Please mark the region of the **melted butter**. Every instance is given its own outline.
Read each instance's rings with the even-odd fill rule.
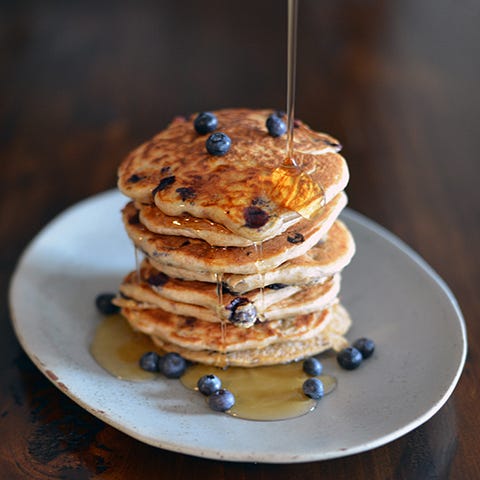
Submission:
[[[318,402],[307,397],[303,393],[302,388],[303,382],[309,377],[302,371],[302,362],[295,362],[290,364],[250,368],[230,367],[226,370],[205,365],[194,365],[181,377],[181,381],[187,388],[197,390],[197,382],[200,377],[207,374],[216,374],[222,381],[222,387],[231,391],[235,395],[236,403],[226,414],[245,419],[265,421],[282,420],[301,416],[313,410]],[[323,381],[326,395],[336,387],[336,378],[326,375],[322,375],[318,377]]]
[[[105,318],[98,326],[95,332],[93,340],[90,347],[90,352],[100,366],[114,376],[122,380],[141,381],[151,380],[155,378],[155,374],[147,372],[140,368],[139,364],[139,360],[143,354],[149,351],[159,351],[148,337],[141,333],[133,331],[127,321],[120,315],[112,315]]]

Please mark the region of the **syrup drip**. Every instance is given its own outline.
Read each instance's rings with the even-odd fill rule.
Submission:
[[[219,355],[221,356],[218,363],[222,364],[224,367],[228,366],[228,358],[226,354],[226,321],[223,314],[224,307],[223,296],[223,273],[215,273],[216,284],[217,306],[217,315],[220,321],[221,335],[221,341],[222,345],[220,349]]]
[[[138,248],[134,247],[135,264],[136,274],[136,278],[137,282],[140,283],[141,279],[141,265],[143,258],[143,254]]]
[[[288,35],[287,58],[287,145],[286,158],[284,166],[290,165],[294,167],[298,167],[297,163],[294,158],[293,139],[294,141],[294,121],[295,99],[296,69],[296,55],[297,33],[298,0],[288,0]]]
[[[287,135],[286,154],[283,163],[272,172],[272,178],[273,188],[271,192],[272,199],[281,205],[297,212],[305,218],[312,219],[318,215],[326,203],[324,187],[314,180],[309,174],[301,169],[294,157],[294,114],[295,98],[296,64],[297,24],[298,0],[288,0],[288,38],[287,61]]]
[[[265,309],[265,273],[263,253],[263,242],[256,242],[253,244],[256,258],[255,262],[255,266],[257,270],[257,273],[260,277],[260,288],[259,286],[260,294],[260,301],[257,310],[263,316]]]

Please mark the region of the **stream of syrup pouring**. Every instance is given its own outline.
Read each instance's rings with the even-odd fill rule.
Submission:
[[[295,159],[294,152],[294,122],[296,73],[298,0],[288,0],[288,36],[287,59],[287,132],[286,153],[283,163],[272,172],[272,181],[273,187],[270,193],[273,200],[285,207],[298,213],[305,218],[313,219],[320,213],[326,202],[324,189],[318,182],[314,181],[310,175],[302,169]]]

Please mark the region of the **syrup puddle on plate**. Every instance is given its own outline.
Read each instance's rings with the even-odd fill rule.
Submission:
[[[207,374],[214,374],[222,380],[222,388],[226,388],[234,394],[236,401],[235,405],[226,413],[233,416],[245,419],[265,421],[280,420],[299,417],[313,410],[318,402],[303,395],[302,384],[309,376],[302,371],[302,362],[294,362],[290,364],[248,368],[232,367],[224,370],[206,365],[197,364],[189,367],[180,380],[188,388],[197,390],[198,379]],[[328,375],[322,375],[318,377],[324,384],[325,394],[329,393],[336,387],[336,379]]]
[[[190,365],[180,381],[186,388],[197,390],[197,383],[200,377],[207,374],[216,374],[222,381],[222,388],[227,388],[235,395],[236,403],[226,414],[243,419],[266,421],[295,418],[313,410],[318,402],[305,396],[302,390],[302,384],[309,376],[302,371],[302,362],[294,362],[287,364],[252,368],[230,367],[225,369],[199,364]],[[146,352],[155,351],[161,355],[162,353],[146,335],[133,331],[126,319],[119,315],[113,315],[104,318],[97,327],[90,348],[90,352],[100,366],[112,375],[122,380],[135,381],[150,381],[163,376],[145,371],[139,367],[139,359]],[[324,383],[325,395],[336,389],[336,378],[329,375],[321,375],[317,377]],[[198,393],[200,402],[202,394]]]

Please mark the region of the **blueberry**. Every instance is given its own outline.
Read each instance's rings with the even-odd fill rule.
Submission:
[[[361,364],[363,359],[362,355],[358,349],[354,347],[347,347],[340,351],[337,356],[337,360],[340,366],[345,369],[350,370],[356,369]]]
[[[285,122],[276,114],[271,114],[266,121],[266,125],[269,135],[273,137],[279,137],[286,133],[287,129]]]
[[[249,228],[259,228],[266,224],[270,218],[267,212],[256,206],[249,206],[244,209],[245,226]]]
[[[186,369],[186,363],[185,359],[178,354],[173,352],[165,354],[160,362],[160,368],[162,373],[168,378],[180,378],[184,373]]]
[[[235,325],[240,326],[245,326],[247,327],[253,325],[257,319],[257,311],[255,306],[248,298],[244,297],[235,297],[229,305],[227,305],[226,309],[232,311],[229,317],[229,321]]]
[[[210,135],[206,142],[206,148],[208,152],[212,155],[219,156],[225,155],[229,151],[231,144],[231,139],[225,134],[221,132],[217,132]]]
[[[202,135],[209,133],[215,130],[218,125],[218,121],[216,117],[213,113],[209,112],[202,112],[194,119],[194,127],[197,132]]]
[[[117,295],[110,293],[102,293],[97,296],[95,302],[96,306],[100,313],[107,315],[118,313],[120,310],[120,308],[112,303],[112,301]]]
[[[176,177],[173,175],[171,176],[165,177],[161,179],[159,183],[152,191],[152,195],[155,196],[157,192],[165,190],[167,188],[172,185],[176,181]]]
[[[317,378],[309,378],[303,383],[302,388],[305,395],[313,399],[317,400],[323,397],[324,393],[324,386],[322,381]]]
[[[289,235],[287,237],[287,241],[290,243],[295,244],[302,243],[305,241],[304,237],[301,233],[297,232],[293,233],[295,234]]]
[[[160,365],[159,367],[160,360],[160,356],[155,352],[150,351],[144,354],[140,359],[139,363],[141,368],[146,371],[151,372],[160,372]]]
[[[211,394],[208,398],[208,403],[211,409],[217,411],[224,412],[232,408],[235,403],[235,399],[233,394],[228,390],[224,389],[220,389]]]
[[[305,359],[303,363],[303,371],[309,375],[314,376],[320,375],[323,371],[323,367],[320,361],[314,357],[310,357],[310,358]]]
[[[216,375],[208,374],[201,377],[197,382],[197,386],[200,392],[205,395],[208,396],[212,394],[221,388],[221,381]]]
[[[375,344],[373,340],[363,337],[358,339],[353,343],[353,347],[360,351],[361,354],[364,360],[370,357],[373,353],[375,349]]]

